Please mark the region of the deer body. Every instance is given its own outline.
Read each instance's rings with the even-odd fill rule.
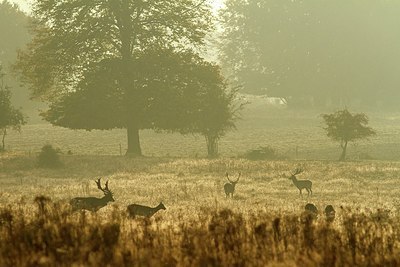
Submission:
[[[139,216],[150,217],[154,215],[157,211],[162,210],[160,209],[166,210],[166,209],[163,203],[161,201],[160,204],[154,208],[137,204],[134,204],[128,205],[127,209],[128,213],[131,217]]]
[[[91,197],[78,197],[71,199],[70,203],[73,208],[73,210],[80,210],[82,209],[92,211],[96,211],[105,206],[109,203],[107,202],[115,201],[106,196],[105,196],[101,198]]]
[[[87,210],[96,212],[96,211],[105,206],[110,202],[113,202],[114,200],[112,192],[108,189],[108,181],[106,182],[104,190],[101,186],[100,182],[100,178],[96,181],[95,181],[98,187],[104,194],[105,195],[101,198],[91,197],[77,197],[70,200],[70,205],[72,206],[72,210],[74,211],[79,210]]]
[[[295,186],[299,189],[300,193],[301,196],[302,194],[302,189],[306,189],[308,193],[308,195],[312,194],[312,182],[309,180],[298,180],[295,176],[303,171],[301,169],[297,169],[294,174],[292,174],[290,178]]]
[[[241,174],[240,171],[236,181],[232,181],[229,179],[229,175],[230,174],[226,173],[226,176],[229,182],[224,185],[224,189],[226,196],[227,197],[231,196],[233,199],[233,194],[235,190],[235,187],[239,180]]]

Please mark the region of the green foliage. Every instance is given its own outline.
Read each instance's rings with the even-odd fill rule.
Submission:
[[[62,163],[60,159],[59,154],[60,151],[58,149],[54,149],[51,144],[47,144],[42,147],[41,151],[38,156],[38,165],[39,167],[48,168],[56,168],[62,166]]]
[[[139,136],[139,130],[148,128],[175,129],[181,113],[174,112],[182,91],[192,86],[193,77],[192,65],[204,63],[194,51],[204,44],[204,37],[212,27],[210,6],[204,1],[200,2],[194,0],[182,1],[158,0],[154,1],[118,0],[111,3],[104,1],[97,2],[76,0],[63,0],[56,3],[42,0],[35,0],[33,6],[35,22],[33,26],[34,38],[26,50],[20,53],[16,69],[21,75],[22,81],[28,84],[35,96],[47,99],[51,105],[51,110],[43,115],[53,123],[67,127],[83,129],[97,129],[128,128],[128,153],[141,155]]]
[[[343,150],[340,160],[344,160],[346,155],[346,150],[348,142],[364,139],[376,135],[376,132],[372,128],[367,126],[368,124],[368,117],[363,113],[359,113],[351,114],[347,109],[343,109],[331,114],[322,114],[322,118],[327,126],[324,128],[327,132],[327,136],[333,140],[339,142]]]
[[[243,155],[244,158],[251,160],[279,160],[283,159],[283,157],[277,153],[277,152],[274,148],[270,146],[265,146],[267,147],[258,147],[260,148],[250,150]]]
[[[2,137],[2,144],[0,148],[0,152],[5,150],[5,137],[7,133],[7,129],[11,128],[15,130],[20,131],[22,125],[26,124],[26,119],[20,110],[13,107],[11,103],[11,93],[8,86],[4,84],[3,78],[5,74],[2,71],[2,67],[0,64],[0,129]]]

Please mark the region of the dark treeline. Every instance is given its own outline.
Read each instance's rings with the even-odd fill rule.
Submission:
[[[226,73],[234,77],[237,83],[244,85],[244,92],[281,97],[293,105],[321,107],[353,106],[368,109],[394,109],[398,107],[396,100],[399,96],[400,74],[400,39],[399,20],[400,2],[396,1],[356,0],[310,0],[306,1],[290,0],[227,0],[225,8],[220,13],[224,29],[222,36],[221,61]]]

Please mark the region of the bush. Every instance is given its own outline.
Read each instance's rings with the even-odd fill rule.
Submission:
[[[50,168],[56,168],[62,166],[62,164],[59,157],[59,150],[55,149],[50,144],[43,146],[40,153],[38,157],[38,165],[39,167]]]
[[[251,160],[272,160],[283,159],[283,157],[277,153],[275,149],[269,146],[265,147],[260,147],[256,149],[253,149],[249,151],[244,154],[244,158]]]

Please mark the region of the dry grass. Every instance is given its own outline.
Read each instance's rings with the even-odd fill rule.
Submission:
[[[398,256],[400,252],[400,224],[398,184],[400,176],[400,163],[377,161],[355,162],[303,161],[254,161],[224,158],[214,160],[167,158],[128,158],[117,156],[95,156],[61,155],[64,167],[52,170],[36,168],[36,157],[18,153],[0,154],[0,266],[356,266],[396,266],[400,264]],[[68,207],[68,200],[76,196],[101,196],[101,192],[97,190],[94,180],[101,177],[110,180],[109,185],[117,201],[94,214],[89,212],[71,214]],[[152,219],[128,219],[125,210],[128,204],[136,203],[154,206],[161,201],[166,205],[167,210],[158,212]],[[322,215],[314,222],[301,214],[307,202],[312,202],[321,210],[328,204],[332,204],[338,213],[333,224],[327,224]],[[306,171],[297,178],[312,180],[314,196],[308,198],[299,196],[298,191],[287,177],[290,171],[301,165]],[[233,199],[226,199],[223,189],[225,171],[232,173],[243,172]],[[51,196],[51,201],[34,198],[40,195]]]

